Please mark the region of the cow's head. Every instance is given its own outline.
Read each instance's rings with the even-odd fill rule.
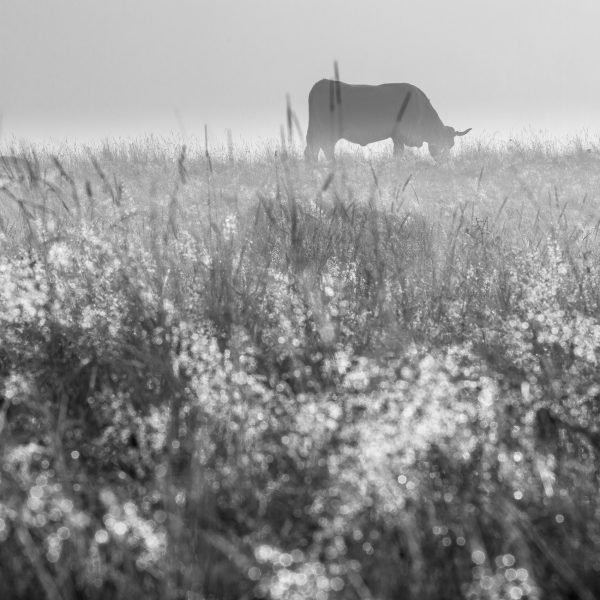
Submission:
[[[429,152],[434,159],[443,158],[450,150],[454,145],[455,137],[465,135],[473,128],[469,128],[461,132],[457,131],[452,126],[445,126],[442,133],[434,143],[428,143]]]

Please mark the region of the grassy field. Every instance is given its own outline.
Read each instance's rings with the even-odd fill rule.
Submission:
[[[409,154],[398,163],[386,154],[340,153],[336,165],[303,163],[300,151],[277,147],[204,153],[153,140],[49,153],[25,151],[22,160],[0,168],[0,598],[286,600],[594,599],[600,597],[600,142],[576,140],[560,144],[545,140],[467,144],[448,162],[437,166],[423,154]]]

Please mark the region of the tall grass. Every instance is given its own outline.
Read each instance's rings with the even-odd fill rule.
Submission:
[[[331,598],[594,598],[600,595],[599,405],[600,291],[597,146],[582,142],[563,147],[515,142],[501,148],[474,144],[440,167],[415,153],[398,162],[383,154],[368,158],[342,153],[335,165],[309,166],[297,158],[291,109],[281,146],[253,155],[236,153],[231,142],[222,154],[209,151],[208,138],[199,151],[148,144],[110,146],[91,152],[22,156],[27,178],[1,172],[0,251],[0,598],[29,598]]]

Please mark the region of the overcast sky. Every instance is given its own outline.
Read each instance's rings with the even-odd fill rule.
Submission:
[[[457,128],[474,127],[479,133],[543,127],[552,133],[587,128],[593,133],[600,132],[600,1],[591,0],[168,0],[0,0],[0,108],[3,140],[11,136],[37,140],[50,137],[88,140],[102,136],[178,133],[201,136],[204,122],[216,138],[231,128],[236,136],[277,136],[285,114],[285,94],[289,93],[302,125],[306,129],[308,91],[315,80],[332,75],[334,58],[339,61],[341,79],[350,83],[411,82],[426,92],[444,122]]]

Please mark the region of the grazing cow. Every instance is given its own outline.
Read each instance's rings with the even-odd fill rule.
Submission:
[[[406,83],[376,85],[352,85],[337,81],[323,79],[314,84],[309,94],[309,124],[306,139],[305,157],[309,160],[317,160],[320,148],[328,159],[333,159],[335,143],[340,139],[364,145],[389,138],[393,140],[395,155],[401,155],[405,146],[419,147],[426,141],[430,153],[435,159],[447,153],[454,146],[454,137],[466,135],[471,129],[459,132],[452,127],[444,125],[426,95],[416,86]]]

